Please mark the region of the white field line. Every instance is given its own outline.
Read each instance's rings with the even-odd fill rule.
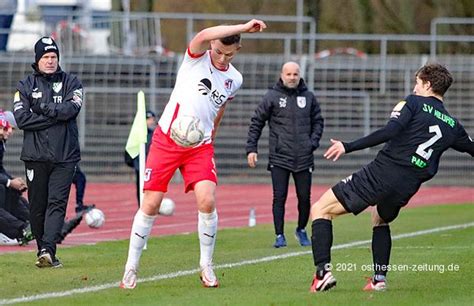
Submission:
[[[4,305],[25,302],[30,302],[44,299],[64,297],[73,295],[99,291],[114,288],[118,288],[120,282],[113,282],[100,285],[82,288],[63,291],[46,293],[9,299],[4,299],[0,300],[0,305]],[[282,259],[304,255],[311,254],[312,251],[301,251],[299,252],[293,252],[279,255],[269,256],[251,260],[246,260],[238,262],[225,264],[215,265],[215,269],[232,268],[248,265],[257,264]],[[392,236],[392,240],[402,239],[440,232],[459,229],[469,228],[474,226],[474,222],[462,224],[440,227]],[[198,269],[179,271],[166,274],[160,274],[150,277],[138,279],[138,283],[150,282],[190,275],[198,273],[200,269]],[[362,240],[336,245],[332,247],[332,250],[344,249],[354,247],[371,243],[371,240]]]

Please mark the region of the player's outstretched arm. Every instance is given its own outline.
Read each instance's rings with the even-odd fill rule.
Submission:
[[[324,154],[324,157],[327,159],[333,159],[331,160],[336,161],[340,158],[339,157],[346,153],[345,150],[343,143],[341,141],[333,139],[330,139],[330,140],[332,144],[327,150]]]
[[[223,38],[229,36],[244,33],[254,33],[263,31],[266,27],[266,25],[262,20],[253,19],[244,24],[228,25],[222,25],[211,27],[204,29],[198,33],[196,35],[191,41],[189,45],[190,51],[194,54],[199,54],[204,52],[209,49],[209,45],[210,41],[217,39]]]

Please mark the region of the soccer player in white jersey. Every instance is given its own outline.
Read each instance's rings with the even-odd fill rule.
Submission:
[[[179,168],[185,182],[185,192],[194,190],[198,211],[198,232],[200,244],[200,255],[201,281],[204,287],[218,287],[219,283],[213,270],[212,261],[217,230],[218,219],[215,202],[215,192],[217,181],[217,173],[215,168],[213,140],[224,113],[226,102],[232,99],[242,83],[242,76],[230,63],[241,48],[240,33],[253,33],[262,31],[267,27],[263,21],[253,19],[244,24],[224,25],[207,28],[199,32],[190,42],[178,73],[174,89],[155,130],[147,159],[144,189],[144,199],[134,218],[131,232],[129,250],[123,278],[120,287],[127,289],[135,289],[140,257],[144,246],[149,236],[163,198],[174,172]],[[204,140],[190,149],[179,146],[170,137],[170,131],[173,121],[180,116],[193,116],[199,118],[204,128]]]

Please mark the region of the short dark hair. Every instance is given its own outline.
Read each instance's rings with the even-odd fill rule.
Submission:
[[[235,44],[239,44],[241,40],[241,35],[239,34],[234,34],[236,35],[232,35],[219,39],[221,42],[222,43],[227,46]]]
[[[416,72],[416,77],[417,77],[424,82],[430,81],[432,91],[437,94],[443,96],[452,84],[454,80],[451,74],[446,67],[438,63],[427,63]]]

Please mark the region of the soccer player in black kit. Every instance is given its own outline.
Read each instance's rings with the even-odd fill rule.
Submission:
[[[386,289],[386,276],[391,250],[391,237],[389,223],[396,218],[400,210],[418,190],[423,182],[430,180],[437,173],[440,157],[449,148],[474,155],[474,143],[458,120],[449,114],[443,104],[443,96],[453,82],[450,72],[440,64],[428,63],[416,72],[416,84],[414,88],[414,95],[410,95],[396,105],[386,126],[364,137],[352,142],[343,142],[331,139],[332,145],[323,156],[335,161],[343,154],[386,143],[373,161],[359,171],[344,179],[328,190],[321,197],[311,208],[312,226],[312,249],[316,271],[310,288],[311,292],[324,291],[336,286],[336,280],[330,271],[331,249],[333,239],[332,228],[332,218],[349,213],[358,214],[370,206],[376,206],[372,212],[373,231],[372,240],[372,250],[375,274],[363,289],[367,291],[380,291]]]

